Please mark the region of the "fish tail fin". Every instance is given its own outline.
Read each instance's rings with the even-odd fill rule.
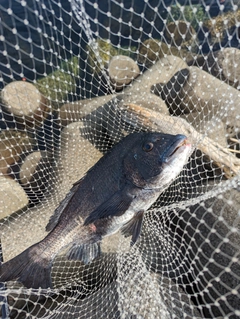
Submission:
[[[9,281],[16,280],[22,283],[25,287],[30,288],[36,288],[36,289],[40,287],[44,289],[49,287],[52,288],[51,272],[52,260],[48,258],[43,258],[42,253],[39,254],[38,244],[35,244],[24,251],[12,259],[4,263],[0,267],[0,281],[3,282]]]

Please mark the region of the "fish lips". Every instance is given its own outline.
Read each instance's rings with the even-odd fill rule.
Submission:
[[[180,154],[184,152],[185,152],[186,148],[189,149],[189,154],[191,150],[191,145],[188,141],[186,136],[184,135],[178,134],[177,136],[176,134],[175,140],[166,150],[164,154],[162,159],[163,163],[169,163],[169,161],[173,159]]]

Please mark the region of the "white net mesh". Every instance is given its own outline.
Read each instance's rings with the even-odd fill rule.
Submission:
[[[51,269],[52,287],[27,287],[17,277],[0,283],[0,314],[1,318],[105,318],[143,319],[158,318],[240,318],[240,92],[240,5],[238,0],[175,1],[171,0],[95,0],[1,0],[0,5],[0,84],[1,88],[0,149],[0,227],[2,271],[5,263],[47,236],[45,229],[51,216],[74,184],[110,149],[131,132],[157,131],[169,134],[185,134],[196,148],[181,173],[145,213],[140,236],[134,245],[130,245],[130,237],[124,237],[120,232],[102,239],[101,255],[88,264],[67,258],[67,248],[59,248]],[[41,274],[36,271],[26,276],[37,278]],[[100,173],[97,183],[105,183]],[[44,252],[39,252],[38,258],[43,259]]]

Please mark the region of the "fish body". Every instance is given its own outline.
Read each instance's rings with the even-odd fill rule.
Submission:
[[[149,133],[142,132],[130,134],[119,142],[90,169],[82,179],[75,183],[70,191],[51,217],[46,228],[48,234],[43,240],[30,247],[17,256],[2,265],[0,271],[0,281],[18,280],[28,288],[45,288],[52,287],[51,274],[52,261],[62,248],[69,247],[67,257],[72,260],[82,260],[86,265],[100,255],[100,243],[103,238],[113,234],[121,229],[125,236],[132,236],[132,245],[136,242],[140,233],[144,213],[155,201],[162,192],[167,188],[180,172],[190,156],[192,149],[191,145],[187,143],[185,135],[172,135],[154,132]]]

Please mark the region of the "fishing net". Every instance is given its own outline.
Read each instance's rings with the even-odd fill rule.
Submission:
[[[154,130],[172,134],[185,134],[192,142],[195,149],[183,171],[145,214],[140,238],[135,245],[130,246],[130,239],[118,233],[103,240],[101,257],[86,265],[79,261],[68,260],[65,251],[60,251],[54,261],[51,274],[53,289],[29,289],[16,281],[1,283],[0,298],[0,314],[1,318],[122,318],[126,319],[175,318],[240,318],[240,312],[240,118],[239,94],[240,76],[240,2],[233,0],[178,1],[168,0],[121,0],[92,0],[0,0],[0,84],[1,88],[0,177],[0,229],[2,262],[6,262],[46,236],[45,228],[51,215],[68,193],[73,183],[77,181],[114,145],[129,133]]]

